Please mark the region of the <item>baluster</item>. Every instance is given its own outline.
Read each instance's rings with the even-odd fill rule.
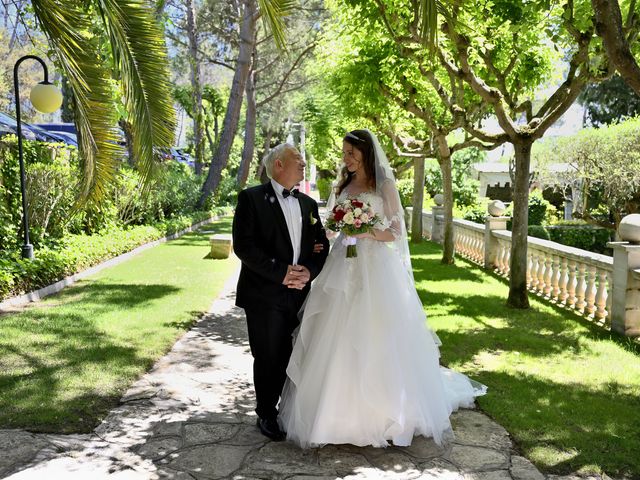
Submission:
[[[505,263],[505,275],[508,276],[510,275],[510,259],[511,253],[510,244],[508,244],[508,246],[506,250]]]
[[[588,315],[593,315],[595,308],[596,284],[597,270],[595,266],[589,266],[587,269],[587,279],[585,291],[585,297],[586,301],[585,314]]]
[[[606,297],[606,310],[605,325],[610,326],[611,322],[612,303],[613,295],[612,296],[613,290],[613,276],[612,272],[608,271],[606,273],[607,282]]]
[[[540,252],[539,255],[538,281],[536,288],[538,292],[543,293],[545,284],[545,266],[546,268],[545,262],[546,258],[545,252]]]
[[[484,260],[483,248],[483,244],[484,236],[476,232],[475,235],[476,242],[475,247],[476,257],[475,259],[477,263],[482,263]]]
[[[559,285],[561,272],[560,269],[560,259],[558,255],[553,255],[552,260],[552,277],[551,281],[552,281],[551,297],[557,301],[559,297],[560,289]]]
[[[552,289],[552,283],[553,271],[552,267],[553,259],[551,254],[547,253],[546,255],[545,263],[544,286],[544,290],[543,292],[546,297],[550,297]]]
[[[568,294],[567,298],[566,305],[570,307],[574,307],[576,302],[575,291],[576,293],[576,264],[575,260],[571,259],[568,262],[568,275],[567,288]]]
[[[561,257],[561,264],[559,282],[560,290],[559,297],[559,301],[566,304],[567,299],[568,295],[567,287],[568,281],[568,261],[566,257]]]
[[[596,309],[594,313],[594,317],[599,320],[605,319],[607,313],[605,309],[606,301],[606,292],[607,272],[602,270],[598,271],[598,286],[595,299],[595,303]]]
[[[531,274],[530,287],[533,292],[537,289],[538,281],[539,258],[538,253],[534,251],[531,255],[532,261]]]
[[[583,312],[584,308],[586,304],[585,299],[585,275],[586,267],[584,263],[578,263],[576,278],[577,276],[576,295],[576,302],[575,307],[579,312]]]
[[[503,276],[507,274],[507,246],[506,241],[501,241],[500,266],[500,272]]]
[[[532,273],[533,263],[533,256],[530,252],[528,255],[527,261],[526,276],[526,283],[529,288],[531,288],[532,276],[531,271]]]

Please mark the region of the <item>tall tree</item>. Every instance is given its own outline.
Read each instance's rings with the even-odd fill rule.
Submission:
[[[239,27],[239,45],[235,65],[235,69],[225,116],[223,122],[222,129],[216,152],[211,161],[198,203],[201,208],[207,199],[216,189],[222,177],[222,171],[227,166],[234,138],[237,130],[242,102],[250,69],[256,35],[256,25],[260,15],[265,18],[276,43],[281,48],[285,47],[283,18],[291,12],[292,0],[241,0],[239,4],[238,15],[241,19]]]
[[[187,15],[187,29],[189,49],[189,59],[193,109],[192,110],[194,137],[194,145],[195,171],[197,175],[201,174],[204,161],[203,155],[204,151],[203,132],[203,116],[202,93],[200,62],[200,57],[198,49],[199,44],[196,5],[195,0],[185,0],[185,4]]]
[[[593,126],[606,125],[627,118],[637,116],[640,112],[640,96],[632,89],[628,85],[620,76],[615,75],[609,79],[587,85],[578,98],[578,102],[584,106],[585,110],[585,122]]]

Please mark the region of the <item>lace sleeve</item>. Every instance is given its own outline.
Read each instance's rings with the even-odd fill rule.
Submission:
[[[391,232],[395,239],[401,238],[403,234],[403,212],[398,193],[392,181],[385,181],[381,189],[383,201],[383,213],[382,224],[385,230],[387,230]]]

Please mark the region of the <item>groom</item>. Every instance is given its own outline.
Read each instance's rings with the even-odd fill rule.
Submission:
[[[270,182],[240,192],[233,222],[233,240],[234,252],[242,262],[236,297],[236,305],[244,309],[246,314],[251,352],[254,358],[254,384],[257,402],[258,427],[265,436],[277,441],[286,438],[277,421],[277,405],[286,377],[286,369],[292,349],[292,333],[299,323],[298,313],[309,290],[310,283],[322,269],[328,253],[328,241],[320,221],[316,201],[293,188],[304,178],[305,163],[296,148],[288,144],[281,144],[272,149],[263,162]]]

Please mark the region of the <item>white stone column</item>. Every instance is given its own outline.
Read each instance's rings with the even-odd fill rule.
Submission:
[[[435,204],[432,208],[432,224],[431,241],[442,244],[444,240],[444,198],[443,194],[439,193],[434,196],[434,200]]]
[[[611,311],[611,326],[612,330],[624,335],[633,337],[640,336],[640,276],[633,271],[640,269],[640,245],[627,242],[611,242],[607,245],[613,249],[614,266]]]
[[[487,208],[489,215],[485,219],[484,246],[484,268],[489,269],[493,269],[497,263],[499,251],[499,244],[496,238],[493,237],[491,232],[494,230],[506,230],[508,217],[501,216],[506,208],[503,202],[498,200],[494,200],[489,203]]]
[[[444,231],[444,206],[436,205],[432,207],[432,226],[431,241],[438,243],[443,243]]]
[[[497,239],[493,237],[492,232],[494,230],[507,230],[507,221],[510,217],[494,217],[488,216],[485,220],[484,242],[485,246],[484,253],[484,268],[489,269],[493,269],[496,264],[497,256],[499,252],[499,245]]]

